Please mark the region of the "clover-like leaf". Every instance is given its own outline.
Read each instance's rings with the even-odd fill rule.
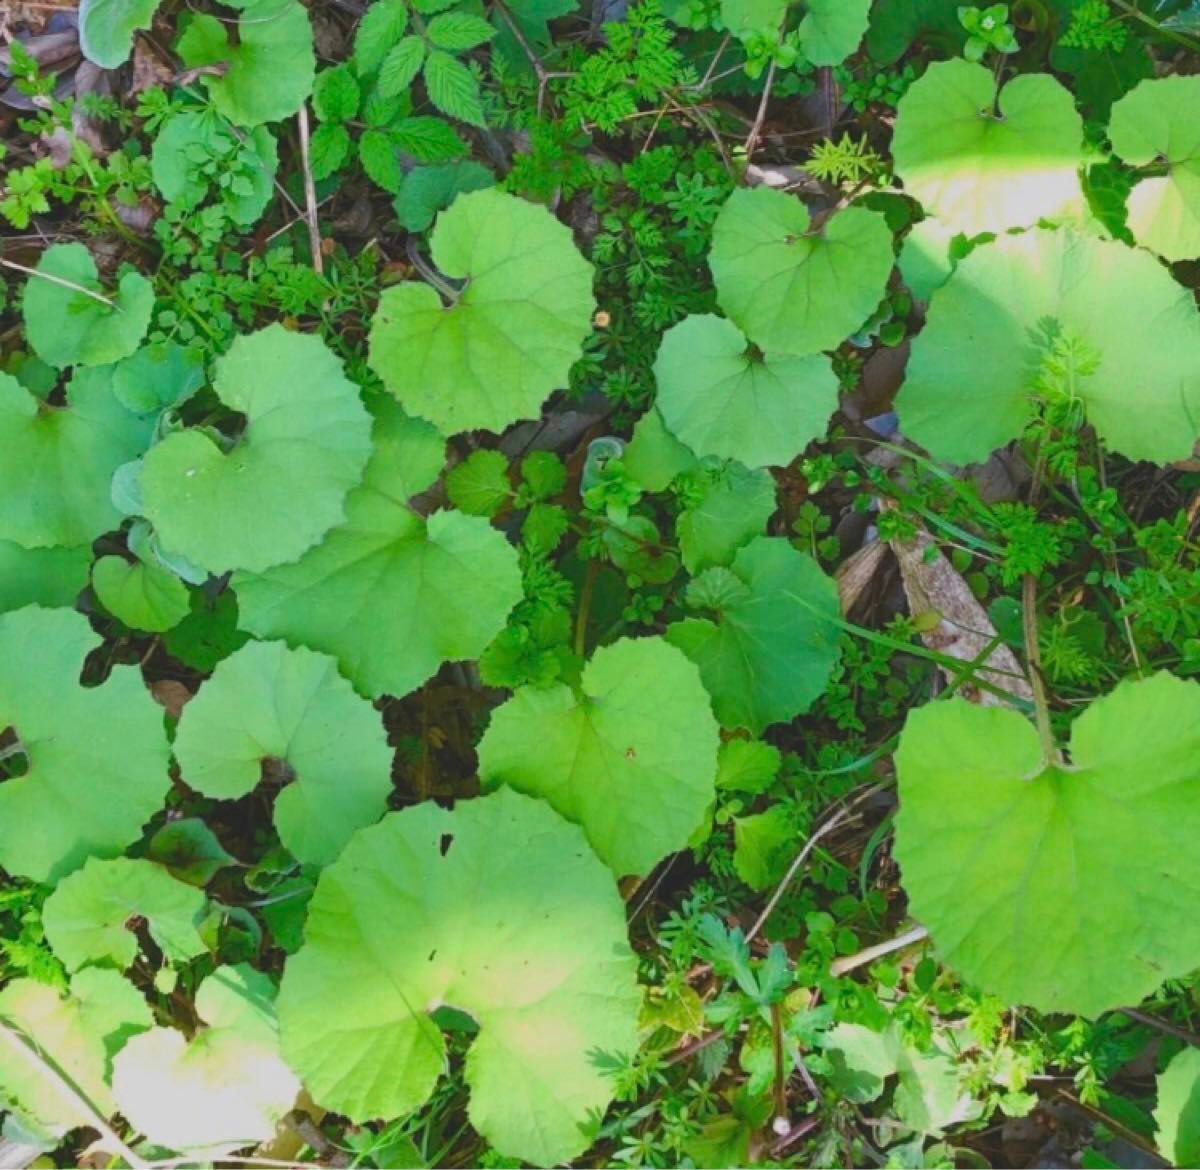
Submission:
[[[625,912],[611,873],[590,850],[582,831],[541,802],[504,788],[448,811],[430,802],[394,814],[356,835],[336,862],[322,872],[309,911],[303,948],[286,963],[278,1004],[284,1056],[317,1102],[358,1122],[403,1116],[425,1103],[446,1066],[445,1042],[432,1013],[444,1004],[470,1014],[480,1027],[465,1061],[470,1123],[500,1152],[545,1167],[569,1160],[587,1147],[590,1117],[603,1112],[614,1092],[603,1066],[629,1058],[636,1047],[637,992],[634,957],[626,940]]]
[[[823,435],[829,418],[837,404],[838,382],[827,358],[817,355],[772,357],[752,351],[741,331],[730,322],[712,315],[690,316],[664,333],[654,367],[658,387],[657,406],[668,429],[697,455],[739,460],[748,467],[788,464],[813,440]]]
[[[106,1117],[116,1109],[108,1086],[113,1056],[129,1038],[152,1027],[154,1018],[142,995],[116,971],[91,968],[75,973],[65,996],[53,987],[28,979],[15,979],[0,990],[0,1019],[19,1031],[23,1036],[0,1036],[0,1099],[54,1137],[60,1137],[70,1130],[91,1125],[93,1117],[76,1098],[64,1094],[59,1071]]]
[[[429,487],[444,465],[444,439],[427,424],[407,418],[393,402],[379,402],[374,451],[361,486],[347,497],[347,521],[298,561],[260,574],[238,573],[233,577],[243,627],[264,638],[277,638],[333,655],[360,692],[369,696],[404,695],[425,681],[444,661],[477,657],[504,626],[509,612],[523,595],[517,552],[485,519],[442,510],[425,519],[409,507],[409,498]]]
[[[1173,1058],[1157,1079],[1157,1101],[1154,1113],[1156,1125],[1156,1142],[1159,1152],[1175,1166],[1184,1167],[1200,1164],[1200,1050],[1187,1046]]]
[[[0,616],[0,729],[12,729],[27,759],[27,772],[0,784],[0,867],[43,883],[54,883],[93,855],[114,856],[139,837],[142,825],[159,809],[170,786],[167,742],[160,709],[149,695],[135,666],[116,666],[102,685],[85,689],[78,684],[85,657],[101,642],[84,617],[72,610],[30,607]]]
[[[230,5],[241,10],[236,42],[231,39],[222,20],[207,13],[194,14],[176,49],[189,68],[217,65],[224,68],[204,73],[202,79],[217,111],[239,126],[249,127],[286,118],[296,113],[312,91],[315,77],[315,60],[312,29],[306,9],[298,0],[238,0]]]
[[[1037,231],[1002,237],[971,252],[932,298],[925,328],[915,341],[897,406],[903,433],[941,459],[955,463],[983,462],[993,450],[1020,436],[1044,398],[1082,403],[1091,424],[1108,446],[1129,458],[1166,462],[1188,457],[1200,430],[1200,320],[1192,297],[1153,256],[1134,248],[1065,230]]]
[[[956,59],[933,63],[899,101],[892,147],[896,173],[908,193],[948,226],[968,236],[1034,225],[1040,220],[1064,216],[1083,207],[1079,171],[1082,164],[1083,126],[1070,92],[1048,74],[1022,74],[998,91],[992,71],[979,64]]]
[[[118,1109],[134,1128],[159,1146],[178,1151],[203,1151],[210,1158],[272,1137],[282,1116],[291,1108],[300,1090],[299,1081],[280,1056],[274,986],[269,977],[244,964],[217,967],[197,988],[194,1011],[204,1025],[188,1040],[175,1028],[157,1027],[132,1037],[113,1061],[112,1090]]]
[[[566,818],[581,825],[594,851],[619,875],[645,875],[664,855],[684,847],[703,821],[714,794],[719,735],[708,697],[694,663],[660,638],[624,639],[597,650],[584,669],[577,693],[567,686],[523,687],[495,711],[478,750],[480,778],[485,790],[504,784],[545,800]]]
[[[95,262],[87,248],[81,243],[54,244],[43,252],[36,269],[38,276],[30,276],[24,290],[23,311],[28,343],[42,360],[54,367],[77,365],[93,366],[115,362],[133,353],[146,333],[154,304],[153,285],[141,274],[131,271],[121,277],[115,297],[107,297],[102,290]]]
[[[91,554],[90,546],[27,549],[11,541],[0,540],[0,614],[30,605],[70,608],[87,583]]]
[[[320,865],[332,861],[355,830],[375,821],[384,813],[391,788],[391,754],[378,713],[339,675],[335,659],[305,648],[289,649],[281,642],[251,642],[224,659],[183,712],[174,745],[184,783],[206,796],[229,801],[249,794],[266,774],[289,781],[274,799],[274,818],[282,844],[301,862]]]
[[[105,69],[114,70],[128,59],[132,51],[134,35],[138,30],[149,29],[161,0],[81,0],[78,14],[80,47],[85,57]]]
[[[206,897],[200,890],[175,878],[152,861],[120,857],[109,859],[91,858],[82,867],[62,880],[46,901],[42,914],[47,941],[69,971],[93,963],[111,963],[123,970],[132,964],[140,949],[134,927],[143,923],[167,962],[183,963],[207,950],[197,928],[207,909]]]
[[[567,385],[569,369],[581,355],[595,306],[591,289],[592,268],[576,249],[569,232],[547,209],[493,188],[460,195],[438,218],[431,237],[433,260],[445,276],[466,282],[447,307],[432,286],[408,281],[384,291],[370,331],[370,365],[409,412],[428,419],[446,434],[475,429],[499,431],[517,420],[535,417],[551,392]]]
[[[872,0],[807,0],[807,11],[798,29],[801,51],[810,63],[819,66],[839,65],[855,52],[867,29]]]
[[[942,956],[968,980],[1008,1003],[1091,1016],[1142,1000],[1163,983],[1200,967],[1200,922],[1193,911],[1200,882],[1200,857],[1192,847],[1200,830],[1200,685],[1164,673],[1126,683],[1090,705],[1072,726],[1068,764],[1046,763],[1033,723],[1012,709],[976,706],[958,698],[916,709],[909,715],[896,755],[900,802],[894,845],[913,913],[927,926]]]
[[[855,206],[827,220],[818,231],[811,231],[809,211],[798,199],[767,187],[734,190],[716,218],[709,261],[720,307],[750,340],[777,359],[785,355],[803,355],[836,348],[870,316],[884,294],[893,263],[892,238],[883,215]]]
[[[1172,262],[1200,256],[1200,129],[1193,114],[1200,99],[1200,76],[1172,76],[1143,81],[1113,105],[1108,132],[1115,153],[1132,167],[1143,167],[1160,160],[1166,164],[1166,173],[1143,179],[1134,186],[1127,203],[1127,224],[1137,241]]]
[[[739,550],[730,569],[709,569],[689,589],[689,600],[709,609],[719,605],[719,623],[705,618],[688,618],[670,625],[665,636],[696,662],[723,727],[745,727],[756,734],[771,724],[790,719],[806,710],[823,692],[839,656],[839,604],[836,586],[811,557],[796,550],[787,540],[760,536]],[[712,574],[728,579],[720,595],[694,596],[693,591]]]
[[[258,571],[299,557],[344,517],[345,494],[360,481],[370,450],[370,417],[336,356],[315,336],[292,333],[277,324],[237,339],[218,364],[213,388],[223,404],[246,415],[246,430],[228,454],[202,430],[177,431],[150,449],[140,475],[146,513],[166,547],[214,574],[235,568]]]
[[[711,565],[729,565],[738,550],[754,537],[763,534],[766,524],[777,508],[774,478],[764,469],[750,470],[735,462],[723,463],[707,460],[684,480],[686,505],[677,516],[676,530],[684,565],[692,574]]]

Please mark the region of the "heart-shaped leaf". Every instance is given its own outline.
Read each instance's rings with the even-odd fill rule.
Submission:
[[[134,35],[138,30],[149,29],[161,0],[81,0],[78,13],[80,46],[84,55],[91,61],[107,70],[115,70],[129,58],[132,50]]]

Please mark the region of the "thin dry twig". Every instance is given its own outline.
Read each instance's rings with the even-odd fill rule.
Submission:
[[[767,109],[773,85],[776,69],[776,63],[773,57],[768,67],[763,91],[753,124],[747,137],[744,148],[747,161],[751,160],[765,122]]]
[[[82,294],[118,312],[122,311],[119,305],[108,297],[61,277],[32,268],[0,257],[0,266],[34,277],[38,278]]]
[[[301,105],[298,114],[298,124],[306,210],[304,218],[307,224],[313,270],[319,275],[323,275],[323,258],[317,210],[316,190],[310,163],[310,129],[307,102]]]
[[[864,949],[854,954],[835,959],[830,966],[830,974],[834,977],[839,977],[851,971],[868,964],[886,955],[924,941],[928,936],[928,929],[922,926],[916,926],[894,938]]]

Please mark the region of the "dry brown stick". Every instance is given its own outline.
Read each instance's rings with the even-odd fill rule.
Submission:
[[[307,104],[305,101],[298,110],[298,122],[306,208],[305,215],[308,231],[313,268],[318,275],[323,275],[323,255],[321,249],[321,239],[317,214],[317,206],[315,186],[310,163],[310,131]]]
[[[755,118],[745,144],[745,151],[747,162],[751,159],[759,138],[765,119],[776,70],[776,63],[773,57],[768,67],[762,95]]]
[[[17,271],[32,277],[36,277],[66,288],[84,295],[112,309],[120,311],[120,307],[115,302],[101,294],[58,276],[29,267],[0,257],[0,266]]]
[[[838,977],[891,953],[919,943],[928,938],[928,929],[922,926],[916,926],[896,937],[864,949],[854,954],[836,959],[830,964],[830,975]]]

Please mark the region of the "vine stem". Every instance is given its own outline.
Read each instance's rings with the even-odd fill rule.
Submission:
[[[86,1124],[97,1131],[110,1151],[120,1157],[134,1170],[146,1170],[152,1165],[134,1153],[119,1137],[99,1112],[75,1086],[30,1043],[18,1032],[0,1020],[0,1037],[8,1048],[21,1060],[32,1067],[37,1074],[50,1080],[63,1100],[87,1118]]]

